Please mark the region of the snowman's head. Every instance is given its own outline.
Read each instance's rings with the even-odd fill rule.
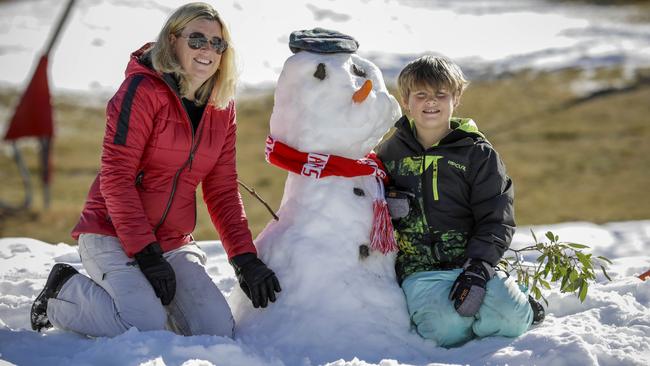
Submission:
[[[355,159],[365,156],[380,140],[400,115],[401,111],[396,99],[388,93],[381,72],[375,64],[353,53],[335,53],[327,54],[301,51],[286,60],[276,88],[274,106],[270,123],[271,136],[300,151],[338,155]]]

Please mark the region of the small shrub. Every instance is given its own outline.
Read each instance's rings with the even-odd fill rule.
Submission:
[[[516,254],[512,257],[506,257],[500,261],[499,266],[507,272],[516,274],[518,283],[527,288],[536,299],[542,298],[548,306],[548,301],[542,294],[541,288],[551,289],[551,283],[560,282],[560,291],[564,293],[576,293],[582,303],[585,299],[590,285],[596,278],[594,268],[599,266],[606,278],[611,281],[604,264],[612,264],[610,260],[603,256],[594,256],[590,253],[586,253],[582,250],[590,248],[587,245],[567,242],[560,242],[558,236],[549,231],[545,235],[549,242],[540,242],[531,230],[535,244],[519,249],[508,249]],[[539,252],[536,263],[530,264],[523,262],[522,252]]]

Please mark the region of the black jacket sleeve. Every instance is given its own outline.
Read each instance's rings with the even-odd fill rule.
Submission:
[[[475,222],[474,230],[469,239],[467,247],[467,257],[481,259],[493,265],[497,264],[510,244],[515,230],[514,207],[514,188],[511,179],[507,176],[505,166],[498,154],[489,144],[481,144],[473,161],[472,168],[471,191],[470,200]]]

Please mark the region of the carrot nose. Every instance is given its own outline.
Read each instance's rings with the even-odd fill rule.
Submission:
[[[367,97],[372,89],[372,84],[371,80],[366,80],[362,87],[353,94],[352,98],[355,103],[360,103],[364,101]]]

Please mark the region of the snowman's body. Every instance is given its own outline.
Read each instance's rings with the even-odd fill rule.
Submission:
[[[373,218],[373,201],[377,196],[377,179],[372,176],[315,178],[289,172],[278,216],[280,221],[272,221],[256,239],[259,256],[276,274],[283,288],[277,301],[265,309],[254,309],[241,291],[236,290],[230,298],[235,317],[237,337],[262,347],[269,346],[281,353],[283,359],[297,361],[305,357],[315,362],[357,357],[368,361],[400,357],[416,358],[428,346],[411,330],[404,296],[395,278],[394,265],[395,253],[384,254],[368,249]],[[354,54],[323,55],[302,51],[288,59],[278,82],[271,124],[271,134],[275,139],[303,152],[337,155],[352,159],[363,158],[376,145],[400,114],[399,105],[387,91],[380,72],[376,66]],[[373,89],[362,102],[354,102],[351,97],[367,80],[372,81]],[[326,71],[322,80],[313,74],[320,68]]]

